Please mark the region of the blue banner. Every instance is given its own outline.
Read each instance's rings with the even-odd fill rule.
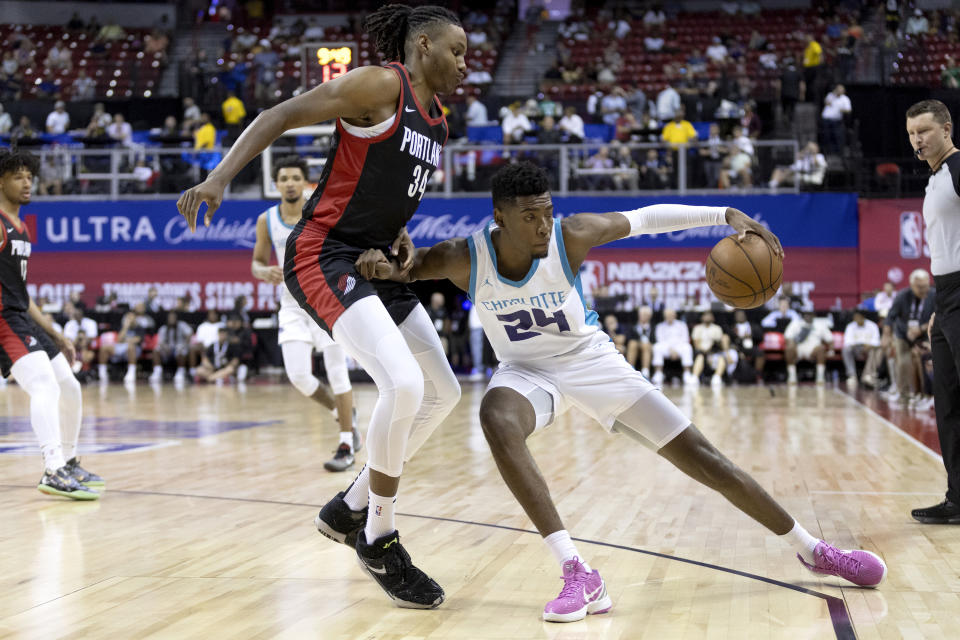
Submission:
[[[225,201],[209,227],[198,226],[197,233],[190,233],[173,200],[161,201],[79,202],[36,202],[22,209],[29,223],[36,230],[35,249],[43,252],[64,251],[224,250],[250,249],[254,246],[257,215],[274,203],[270,201]],[[779,236],[785,247],[856,247],[858,242],[857,198],[855,194],[831,194],[812,193],[795,195],[737,195],[725,194],[679,197],[630,197],[618,196],[554,197],[556,215],[626,210],[659,203],[736,207],[761,221]],[[489,197],[447,199],[429,198],[423,201],[408,228],[417,246],[427,246],[453,237],[464,236],[486,224],[492,217],[492,205]],[[732,231],[727,227],[706,227],[650,236],[640,236],[611,243],[612,248],[710,247]]]

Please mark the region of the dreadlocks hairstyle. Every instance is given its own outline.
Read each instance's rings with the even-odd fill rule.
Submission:
[[[935,121],[941,125],[952,122],[951,116],[948,108],[943,102],[933,99],[919,101],[913,105],[907,110],[906,115],[907,119],[916,117],[925,113],[930,113]]]
[[[288,155],[278,160],[273,166],[272,173],[273,173],[272,177],[275,183],[278,178],[280,170],[286,168],[296,168],[300,169],[305,180],[309,178],[309,171],[307,163],[302,157],[295,155]]]
[[[39,162],[37,158],[28,152],[15,149],[10,150],[4,149],[0,151],[0,177],[2,177],[20,170],[25,169],[35,176],[39,174]]]
[[[494,208],[502,209],[504,205],[512,204],[518,197],[540,195],[550,191],[549,179],[545,171],[541,168],[529,162],[521,162],[514,164],[509,164],[498,170],[491,180],[491,189]]]
[[[405,43],[408,36],[416,36],[438,24],[450,24],[462,26],[456,14],[441,6],[429,5],[419,6],[415,8],[401,4],[387,4],[365,17],[363,27],[374,38],[376,48],[386,62],[398,61],[403,63],[405,56]]]

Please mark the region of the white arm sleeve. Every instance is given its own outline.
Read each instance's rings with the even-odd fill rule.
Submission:
[[[726,225],[726,213],[727,207],[708,207],[670,204],[657,204],[621,213],[629,220],[631,226],[630,235],[661,233],[703,226]]]

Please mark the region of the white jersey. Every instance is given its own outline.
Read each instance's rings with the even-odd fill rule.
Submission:
[[[496,255],[491,238],[492,224],[467,238],[471,261],[469,293],[478,313],[483,328],[499,360],[503,363],[533,361],[568,354],[610,341],[600,330],[596,312],[586,309],[579,276],[573,273],[568,262],[563,240],[560,220],[556,219],[546,259],[534,259],[527,275],[520,281],[509,280],[498,272]]]
[[[294,227],[285,223],[282,218],[279,209],[279,205],[275,205],[266,210],[268,233],[276,255],[278,263],[282,268],[284,264],[285,249],[287,240]],[[293,297],[285,284],[280,284],[280,309],[287,309],[292,308],[300,309],[299,305]]]

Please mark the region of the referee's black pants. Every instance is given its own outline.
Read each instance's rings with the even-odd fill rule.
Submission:
[[[934,370],[933,385],[939,439],[948,479],[947,499],[956,504],[960,504],[960,271],[934,278],[936,289],[936,313],[931,333],[931,346]]]

